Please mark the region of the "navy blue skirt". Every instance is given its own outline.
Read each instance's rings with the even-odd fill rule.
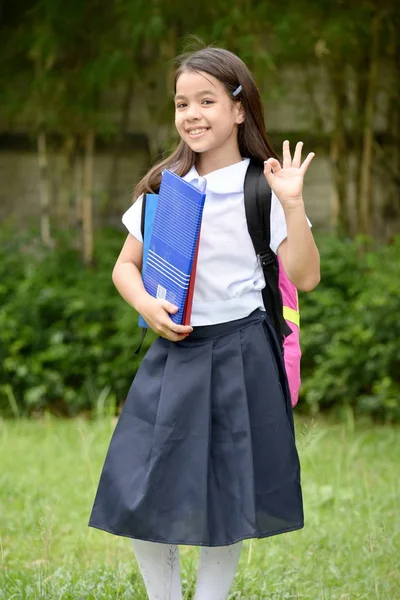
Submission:
[[[89,525],[122,536],[163,543],[213,546],[228,545],[247,538],[260,538],[303,528],[303,513],[299,462],[295,441],[292,410],[282,356],[274,330],[263,312],[257,310],[247,318],[217,325],[196,327],[189,337],[177,344],[159,337],[151,347],[144,358],[130,389],[107,453],[91,515]]]

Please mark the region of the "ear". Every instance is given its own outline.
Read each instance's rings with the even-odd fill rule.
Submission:
[[[239,124],[243,123],[245,119],[245,113],[244,108],[241,102],[237,102],[235,107],[236,111],[236,123]]]

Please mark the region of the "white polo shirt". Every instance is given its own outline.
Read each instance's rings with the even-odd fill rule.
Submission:
[[[206,182],[206,197],[203,215],[193,302],[191,324],[197,326],[221,323],[246,317],[257,308],[264,308],[261,291],[265,286],[265,280],[248,231],[244,205],[244,180],[250,159],[245,159],[240,162],[209,173],[204,178]],[[271,217],[271,248],[276,253],[280,244],[287,236],[286,222],[283,209],[276,195],[272,192]],[[141,225],[142,196],[123,214],[122,221],[132,235],[142,242]],[[194,167],[182,178],[195,185],[201,178]]]

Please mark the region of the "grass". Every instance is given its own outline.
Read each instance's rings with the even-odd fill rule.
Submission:
[[[318,420],[297,422],[297,437],[302,466],[306,527],[300,531],[258,541],[254,540],[244,543],[238,572],[229,599],[371,600],[400,598],[400,436],[397,428],[356,426],[352,421],[340,425]],[[145,600],[146,594],[136,568],[129,541],[86,527],[99,474],[113,427],[110,418],[89,422],[84,420],[64,421],[47,418],[41,421],[0,422],[0,554],[0,600],[32,599]],[[197,549],[183,547],[181,551],[183,582],[186,600],[192,597],[195,584]]]

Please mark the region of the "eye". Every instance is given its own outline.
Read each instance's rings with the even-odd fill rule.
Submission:
[[[185,107],[186,105],[185,103],[181,102],[176,104],[176,109],[180,109]]]
[[[213,100],[205,99],[202,102],[202,104],[210,105],[215,103],[214,102]]]

